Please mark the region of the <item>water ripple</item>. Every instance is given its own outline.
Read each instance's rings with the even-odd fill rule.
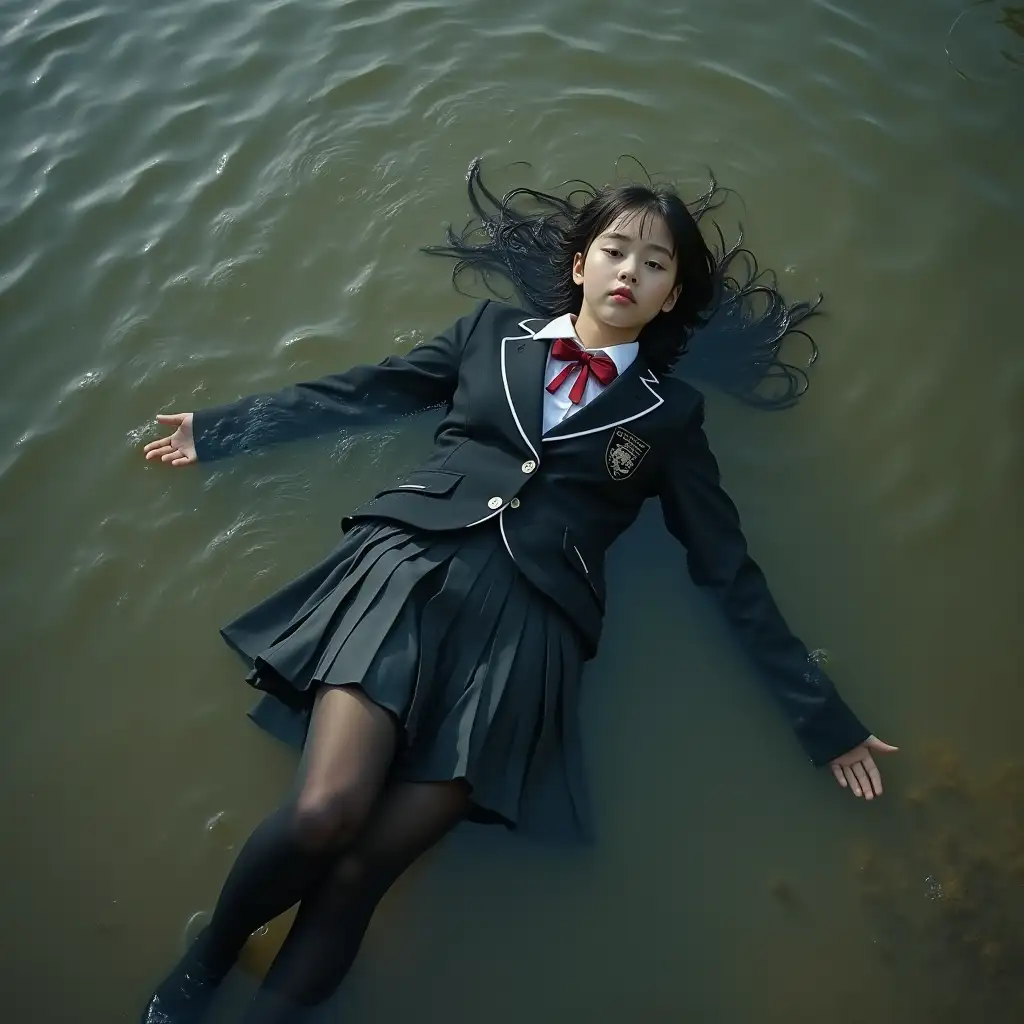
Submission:
[[[785,94],[781,89],[767,82],[760,81],[737,68],[715,61],[706,60],[700,62],[700,66],[716,73],[722,75],[749,86],[776,100],[782,99]]]
[[[827,11],[843,21],[875,35],[876,30],[868,18],[849,9],[849,5],[845,6],[839,4],[832,0],[813,0],[814,5]]]
[[[81,987],[83,1020],[119,1020],[167,951],[164,938],[175,930],[195,891],[214,891],[220,876],[152,887],[153,872],[176,878],[179,793],[235,771],[258,772],[273,756],[238,723],[248,695],[210,683],[237,670],[212,628],[314,561],[336,537],[337,514],[414,459],[430,433],[418,420],[363,439],[345,436],[176,474],[141,462],[156,410],[193,408],[403,351],[466,309],[447,286],[449,267],[416,251],[468,215],[463,176],[470,157],[484,153],[496,187],[614,177],[619,156],[632,151],[653,173],[695,181],[708,164],[747,201],[721,211],[725,227],[742,218],[759,259],[782,269],[795,297],[825,290],[827,310],[815,332],[823,353],[806,403],[769,424],[711,396],[713,438],[794,618],[815,628],[849,666],[853,694],[906,728],[909,743],[949,719],[982,750],[1012,749],[1020,695],[988,682],[1014,673],[1016,592],[1001,583],[1021,555],[1024,383],[1015,295],[1021,229],[1019,91],[973,88],[951,72],[941,46],[946,16],[906,0],[646,5],[474,0],[168,0],[138,4],[76,0],[7,0],[0,10],[0,323],[0,506],[5,667],[33,684],[4,687],[4,720],[28,723],[2,750],[9,760],[21,743],[33,756],[4,766],[64,793],[48,744],[115,778],[81,803],[87,826],[57,810],[17,818],[49,873],[14,864],[41,907],[55,877],[68,880],[47,911],[60,916],[46,971],[68,963],[105,985]],[[147,909],[123,951],[89,941],[103,870],[124,850],[121,877],[133,877],[130,831],[92,826],[136,798],[140,828],[168,835],[129,904]],[[750,1020],[777,997],[754,973],[722,983],[713,942],[674,961],[664,991],[720,1005],[722,1019]],[[673,674],[645,609],[613,634],[604,672],[656,679]],[[890,990],[860,970],[856,924],[815,988],[840,995],[855,981],[867,1014],[891,1015]],[[774,837],[804,878],[844,858],[847,838],[812,814],[779,819],[813,822],[805,841]],[[676,777],[678,766],[596,760],[605,781],[628,777],[630,812],[661,823],[664,792],[642,780]],[[704,720],[754,736],[755,714],[713,688],[688,688],[671,721]],[[676,591],[630,565],[626,583],[677,627],[696,614]],[[60,986],[39,986],[25,947],[9,965],[41,1019],[61,1019]],[[746,893],[725,914],[747,926],[752,948],[729,963],[763,963],[759,896]],[[285,775],[245,787],[228,781],[214,808],[252,794],[251,818]],[[721,906],[669,908],[705,935],[722,922]],[[756,853],[709,879],[709,892],[757,876]],[[40,917],[25,899],[9,907],[11,929],[28,935]],[[169,770],[141,770],[150,748],[190,751]],[[52,829],[98,848],[57,862]],[[694,835],[718,836],[713,826],[674,832],[658,849],[693,850]],[[413,957],[409,983],[374,999],[423,990],[431,964]],[[617,663],[616,635],[640,638],[644,664]],[[615,836],[634,836],[610,811],[606,856],[620,874]],[[727,804],[741,788],[746,762],[722,783],[713,800]],[[835,1006],[800,1004],[796,1017],[836,1018]],[[410,1008],[394,1005],[354,1015],[404,1020]],[[568,957],[563,968],[576,993],[587,970]],[[953,666],[977,666],[968,701]],[[211,738],[209,764],[192,758],[201,729]],[[990,35],[958,39],[987,61]],[[597,1021],[629,1014],[597,1005],[580,1011]],[[734,671],[705,650],[708,679]],[[637,953],[622,968],[639,976],[650,964]],[[96,746],[95,736],[118,737],[120,754]]]

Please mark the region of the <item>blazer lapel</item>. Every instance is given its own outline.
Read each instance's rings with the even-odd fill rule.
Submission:
[[[659,407],[665,401],[660,392],[660,381],[648,367],[642,356],[638,356],[625,372],[582,409],[568,417],[543,436],[543,443],[555,442],[605,430],[636,420]]]
[[[527,325],[528,321],[524,321],[519,324],[527,334],[503,337],[501,344],[501,371],[505,398],[514,419],[519,435],[535,458],[539,460],[543,415],[544,376],[550,342],[535,340]]]

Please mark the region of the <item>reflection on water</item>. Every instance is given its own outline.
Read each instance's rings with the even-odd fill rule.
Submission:
[[[922,760],[920,776],[928,782],[908,789],[901,799],[909,814],[903,824],[910,837],[901,851],[865,847],[855,853],[854,869],[877,926],[881,954],[893,968],[901,963],[903,949],[917,949],[925,966],[930,1021],[954,1024],[969,1020],[995,1024],[1019,1024],[1024,1015],[1024,762],[1009,762],[983,775],[967,771],[956,749],[936,747]]]

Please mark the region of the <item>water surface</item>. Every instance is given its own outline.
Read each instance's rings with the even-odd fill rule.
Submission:
[[[325,1021],[549,1022],[1016,1022],[1023,1018],[1024,846],[1021,659],[1024,367],[1019,300],[1023,82],[1019,9],[987,3],[950,28],[964,6],[903,0],[668,3],[322,0],[292,2],[9,0],[0,12],[0,482],[4,684],[0,695],[5,938],[0,1013],[33,1024],[132,1022],[153,983],[178,953],[189,916],[210,906],[240,842],[286,790],[295,761],[244,718],[252,697],[215,629],[333,547],[339,515],[426,451],[430,422],[407,423],[375,438],[314,443],[177,474],[141,463],[156,411],[190,409],[404,350],[468,308],[447,285],[447,268],[416,253],[466,214],[463,171],[480,154],[496,185],[609,179],[625,151],[697,194],[709,167],[740,195],[721,214],[727,235],[738,227],[795,299],[826,292],[813,387],[796,411],[770,416],[709,395],[709,430],[754,550],[789,618],[869,725],[904,751],[886,766],[886,799],[861,806],[808,767],[652,510],[612,553],[610,627],[587,681],[584,720],[601,842],[587,854],[546,850],[496,832],[464,827],[387,897],[351,979]],[[228,1021],[253,982],[234,978],[221,1019]]]

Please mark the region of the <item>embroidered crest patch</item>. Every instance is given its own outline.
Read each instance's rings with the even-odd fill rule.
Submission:
[[[650,445],[629,431],[618,426],[613,432],[606,449],[605,458],[606,467],[613,480],[625,480],[634,473],[650,449]]]

